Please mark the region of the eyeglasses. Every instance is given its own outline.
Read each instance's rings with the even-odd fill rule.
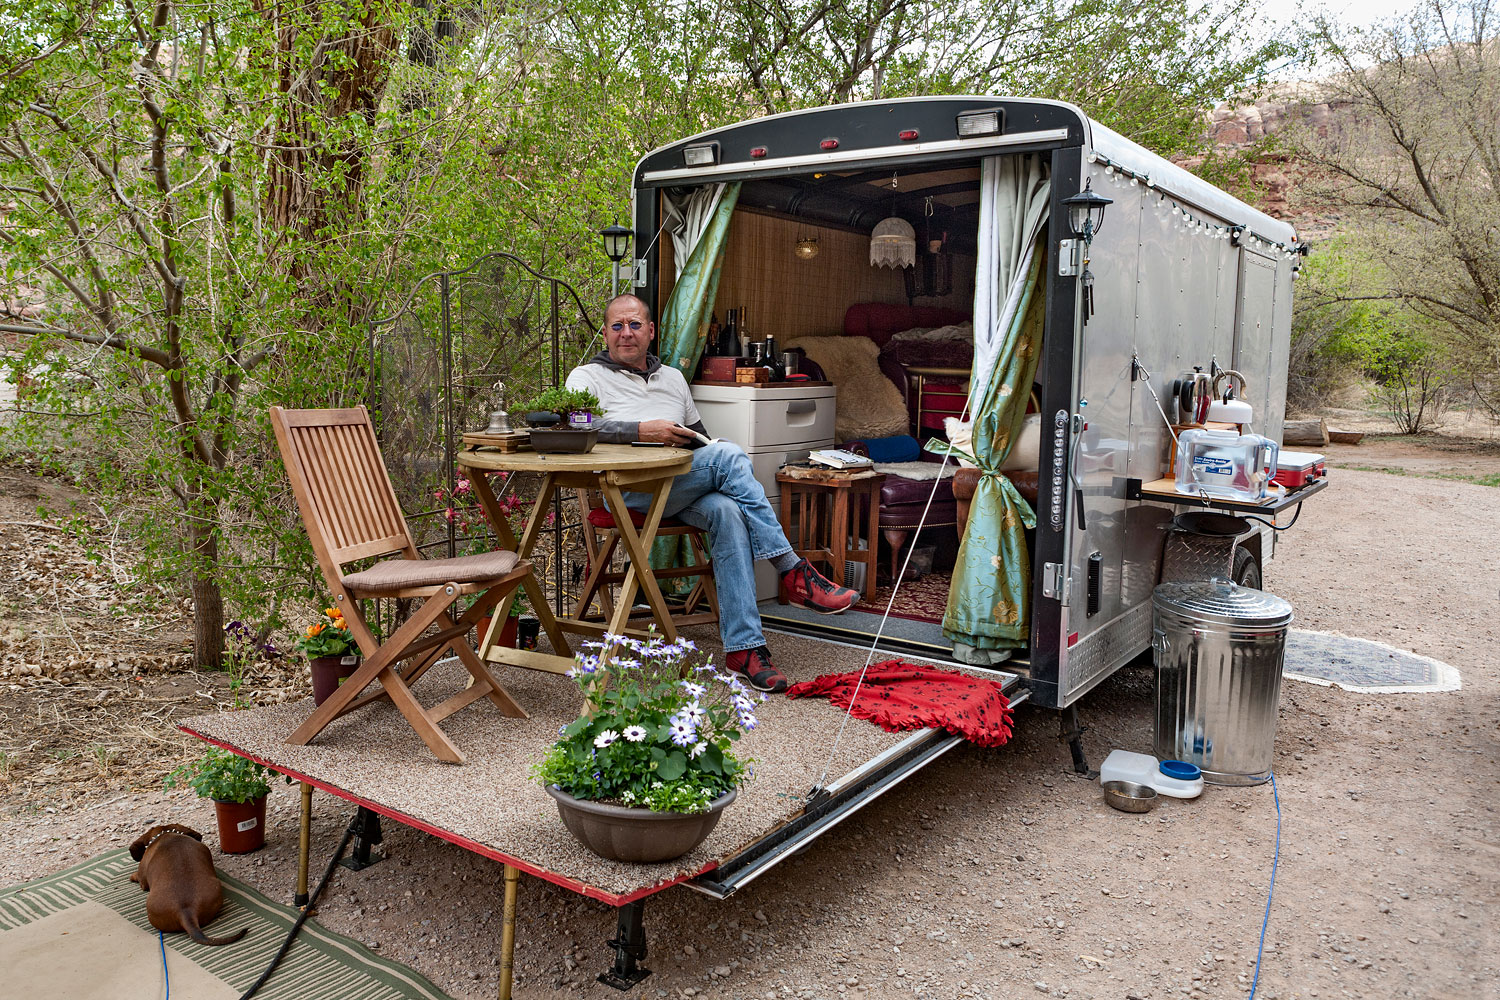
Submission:
[[[611,330],[618,333],[624,330],[627,324],[631,331],[639,331],[645,325],[640,321],[629,321],[627,322],[616,322],[610,325]]]

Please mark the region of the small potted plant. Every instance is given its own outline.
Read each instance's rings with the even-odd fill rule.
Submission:
[[[192,788],[200,797],[213,799],[215,806],[221,850],[233,854],[248,853],[260,849],[265,844],[265,804],[270,788],[269,771],[264,765],[216,747],[211,747],[202,756],[179,767],[167,776],[164,783],[168,789],[184,786]]]
[[[341,609],[331,607],[324,609],[323,619],[309,625],[296,643],[297,647],[309,660],[315,704],[320,704],[336,690],[357,669],[360,662],[359,648],[343,617]]]
[[[532,447],[539,452],[589,452],[597,441],[597,418],[605,412],[597,396],[587,390],[571,390],[564,387],[553,387],[522,403],[519,409],[530,426]]]
[[[564,824],[584,846],[608,859],[643,863],[663,861],[686,854],[705,840],[750,773],[749,761],[732,753],[733,743],[756,725],[755,710],[764,697],[748,689],[732,674],[721,672],[686,638],[670,644],[658,637],[647,641],[608,635],[603,643],[586,642],[569,673],[583,690],[591,710],[567,726],[532,774],[556,801]]]

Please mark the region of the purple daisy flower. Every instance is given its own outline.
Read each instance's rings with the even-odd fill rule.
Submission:
[[[687,719],[675,715],[669,722],[671,739],[674,744],[684,747],[691,746],[696,740],[696,727]]]

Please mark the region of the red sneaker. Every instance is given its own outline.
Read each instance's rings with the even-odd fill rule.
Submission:
[[[727,657],[728,669],[733,673],[743,676],[750,686],[760,691],[775,693],[784,692],[788,686],[786,678],[771,662],[769,650],[765,645],[753,649],[729,653]]]
[[[835,614],[845,612],[859,601],[860,593],[853,589],[839,586],[824,576],[804,559],[781,577],[781,584],[785,591],[789,603],[816,611],[823,614]]]

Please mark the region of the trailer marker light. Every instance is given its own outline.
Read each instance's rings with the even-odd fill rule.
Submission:
[[[919,139],[919,131],[915,129],[905,129],[898,132],[898,137],[903,141],[913,141]]]
[[[840,147],[838,138],[826,138],[820,141],[820,149],[827,151],[835,150]]]
[[[684,147],[684,160],[686,165],[690,167],[707,166],[717,164],[719,157],[719,149],[717,141]]]
[[[960,138],[994,135],[1001,132],[1001,109],[991,109],[983,111],[963,113],[957,116],[957,133]]]
[[[1068,648],[1072,648],[1079,640],[1079,632],[1073,632],[1068,637],[1067,644]]]
[[[750,157],[756,159],[763,158],[768,155],[768,149],[764,146],[752,147],[749,153]]]

